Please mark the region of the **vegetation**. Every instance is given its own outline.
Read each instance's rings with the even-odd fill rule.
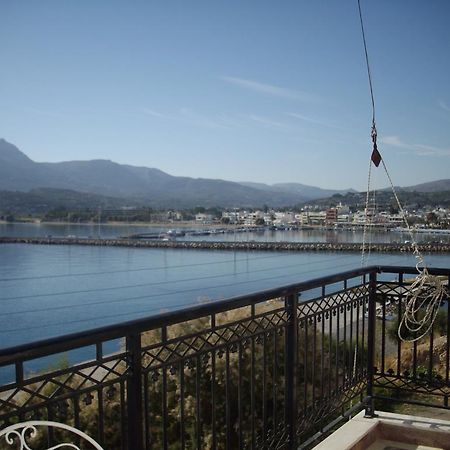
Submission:
[[[426,192],[410,191],[399,189],[397,193],[400,201],[404,208],[412,210],[427,207],[434,207],[438,206],[446,208],[450,206],[450,191]],[[310,205],[322,207],[334,207],[341,203],[350,206],[353,212],[357,210],[365,208],[366,198],[366,192],[349,192],[345,194],[335,194],[330,197],[306,202],[302,205]],[[391,190],[384,190],[376,191],[376,196],[377,208],[386,210],[393,213],[398,211],[397,203]]]
[[[91,221],[95,220],[99,210],[117,212],[116,214],[110,213],[111,218],[103,220],[130,221],[153,221],[152,214],[163,213],[170,218],[170,208],[176,207],[176,203],[155,204],[152,198],[118,198],[63,189],[41,188],[27,192],[11,191],[0,191],[0,216],[22,217],[30,215],[34,217],[46,220],[81,222]],[[277,210],[299,212],[306,205],[323,209],[336,206],[341,203],[349,206],[352,213],[364,209],[366,200],[365,193],[350,192],[345,194],[335,194],[330,197],[317,200],[313,200],[290,207],[278,207]],[[409,211],[416,210],[426,207],[433,208],[437,206],[445,208],[450,207],[450,191],[432,192],[412,192],[404,190],[399,190],[399,197],[404,207]],[[199,206],[191,208],[178,205],[184,220],[193,220],[196,213],[205,213],[219,218],[224,208],[217,206]],[[398,207],[390,190],[377,191],[377,208],[393,213],[398,213]],[[430,225],[441,226],[439,219],[434,213],[430,212],[422,221]],[[258,210],[269,211],[269,205],[261,203],[259,208],[256,204],[245,209],[249,211]],[[411,224],[418,222],[418,218],[410,217]],[[127,216],[127,211],[132,213]],[[234,204],[232,200],[228,204]]]
[[[12,191],[0,191],[0,215],[9,212],[18,216],[30,214],[40,217],[50,211],[64,209],[67,216],[67,211],[93,210],[98,211],[99,208],[111,208],[109,209],[119,208],[130,205],[142,206],[142,202],[115,198],[92,194],[60,189],[40,189],[35,189],[28,192]]]
[[[9,212],[4,213],[6,214],[0,215],[0,220],[5,221],[11,223],[15,221],[15,216]]]
[[[441,380],[446,377],[447,369],[447,361],[448,341],[447,331],[448,309],[441,309],[438,313],[433,328],[433,344],[431,348],[429,334],[415,343],[409,342],[402,342],[400,360],[397,356],[397,346],[399,342],[398,333],[398,317],[394,315],[394,320],[385,323],[387,341],[392,344],[386,343],[385,372],[396,376],[398,369],[401,377],[408,380],[408,386],[404,387],[404,381],[400,378],[392,380],[388,388],[376,388],[376,395],[407,401],[416,401],[428,403],[439,403],[439,398],[431,399],[429,394],[433,388],[440,386]],[[376,408],[381,410],[402,413],[414,413],[416,407],[383,399],[375,402]],[[403,326],[402,335],[410,339],[417,337]],[[377,348],[380,348],[381,336],[381,327],[379,327],[379,334],[377,338]],[[377,367],[381,367],[381,354],[378,355]],[[418,317],[423,317],[423,311]]]
[[[146,393],[144,399],[148,407],[149,438],[158,448],[163,438],[163,417],[167,419],[166,433],[170,450],[180,449],[180,438],[182,431],[188,448],[196,448],[198,430],[201,430],[201,449],[212,449],[213,427],[215,423],[219,450],[223,448],[226,440],[227,418],[231,427],[230,448],[238,448],[239,429],[244,442],[251,440],[251,423],[255,425],[257,435],[264,435],[263,423],[266,418],[266,433],[273,436],[277,429],[275,421],[281,423],[284,416],[284,344],[285,340],[284,327],[272,328],[246,339],[239,338],[243,329],[249,325],[249,307],[216,314],[216,325],[228,325],[216,334],[209,333],[209,316],[167,327],[167,343],[161,342],[161,330],[144,333],[141,341],[146,349],[142,363],[145,374]],[[117,382],[101,390],[101,398],[95,387],[74,401],[72,392],[87,387],[84,377],[72,374],[64,361],[57,369],[67,369],[66,373],[54,377],[52,381],[38,382],[28,387],[19,399],[18,404],[35,405],[41,419],[50,419],[74,425],[76,405],[80,407],[79,416],[80,428],[96,439],[99,427],[99,408],[103,410],[104,422],[105,448],[118,449],[121,445],[122,421],[127,419],[122,415],[120,386]],[[298,405],[308,403],[319,416],[313,417],[305,411],[302,415],[304,429],[313,432],[340,411],[342,399],[341,387],[353,377],[353,353],[356,343],[337,343],[329,336],[315,333],[315,349],[305,341],[313,342],[313,327],[309,326],[307,331],[301,330],[298,353]],[[282,305],[276,300],[258,306],[257,314],[269,314],[268,321]],[[46,406],[40,406],[43,398],[59,399],[51,408],[51,417]],[[203,343],[206,338],[216,342],[213,354]],[[168,359],[172,350],[173,363],[159,368],[160,360]],[[36,438],[33,448],[37,448],[46,441],[42,434]],[[318,400],[327,404],[327,409],[324,413],[316,409]],[[204,347],[202,353],[189,353],[191,348]],[[361,364],[365,364],[365,351],[360,351]],[[125,372],[125,367],[119,367],[118,371]],[[40,393],[32,397],[31,392]],[[201,419],[197,424],[197,414]]]
[[[447,310],[440,310],[437,314],[434,324],[433,328],[435,337],[437,337],[446,335],[447,331]],[[396,316],[393,320],[387,324],[386,331],[388,338],[392,341],[396,343],[398,342],[398,317]],[[412,339],[416,337],[413,333],[406,328],[405,325],[402,325],[401,334],[404,338]],[[417,316],[420,321],[424,316],[424,312],[421,310]],[[428,338],[423,338],[421,342],[423,342]]]
[[[212,449],[213,429],[214,424],[220,450],[226,440],[227,425],[231,427],[230,448],[238,448],[239,429],[244,442],[249,442],[252,422],[258,435],[263,434],[264,416],[267,420],[267,432],[274,429],[274,419],[280,422],[284,416],[285,329],[283,325],[260,331],[249,315],[249,307],[224,312],[215,316],[217,329],[212,334],[209,316],[168,326],[163,340],[161,329],[142,334],[145,395],[143,400],[147,406],[148,436],[157,447],[162,442],[164,430],[163,423],[165,417],[167,426],[165,430],[170,450],[178,449],[182,433],[188,448],[196,448],[199,429],[201,436],[201,448],[208,450]],[[321,334],[319,322],[314,325],[312,317],[306,322],[300,322],[299,329],[297,404],[310,407],[301,411],[302,428],[311,434],[331,420],[341,409],[344,394],[364,372],[367,365],[367,349],[363,349],[360,341],[355,360],[356,340],[336,342],[333,336]],[[17,405],[35,406],[37,414],[25,418],[49,419],[75,425],[76,404],[79,408],[79,427],[97,440],[99,427],[99,410],[103,412],[105,448],[117,449],[121,447],[123,415],[122,399],[125,395],[120,383],[109,377],[102,381],[103,387],[99,390],[80,373],[73,375],[67,360],[62,360],[55,366],[47,368],[46,373],[58,372],[55,376],[28,386],[16,399]],[[393,379],[389,388],[376,390],[377,394],[407,400],[428,400],[429,390],[439,386],[439,377],[445,376],[448,344],[447,337],[447,311],[441,310],[437,317],[432,356],[428,337],[418,343],[415,358],[416,367],[413,374],[413,344],[402,344],[400,367],[402,378],[408,380],[408,386],[404,387],[402,379]],[[386,325],[386,336],[395,346],[386,345],[385,372],[395,374],[398,366],[396,320],[376,323]],[[276,300],[257,305],[256,315],[266,317],[262,323],[273,319],[278,311],[283,311],[283,304]],[[392,401],[376,402],[376,408],[386,410],[399,410]],[[36,449],[44,444],[46,438],[40,434],[33,444]],[[91,390],[80,395],[74,400],[73,393],[82,388]],[[42,403],[43,398],[54,399],[50,407]],[[125,366],[120,364],[115,371],[125,374]],[[378,334],[376,346],[379,350],[382,336]],[[245,338],[245,330],[251,331],[252,336]],[[431,357],[433,371],[428,374]],[[416,387],[420,393],[410,391]],[[0,415],[7,411],[1,407]],[[343,407],[349,407],[349,399]],[[320,410],[326,404],[326,410]]]

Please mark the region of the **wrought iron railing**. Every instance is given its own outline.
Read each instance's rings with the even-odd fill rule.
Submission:
[[[304,446],[353,411],[365,408],[371,414],[374,401],[397,401],[426,404],[447,408],[450,394],[448,336],[450,328],[448,308],[442,307],[443,317],[425,342],[407,344],[397,341],[392,330],[399,321],[413,268],[397,267],[368,267],[280,288],[75,334],[0,351],[0,370],[10,369],[14,371],[12,381],[0,385],[0,430],[13,423],[29,420],[45,420],[63,423],[84,431],[108,449],[146,450],[153,449],[292,449]],[[48,363],[46,369],[34,373],[27,370],[43,358],[64,353],[69,355],[69,361],[58,366]],[[55,439],[51,432],[36,439],[49,447]],[[433,269],[431,273],[442,276],[448,282],[450,269]],[[74,352],[78,362],[69,362]],[[95,356],[87,358],[90,350]]]

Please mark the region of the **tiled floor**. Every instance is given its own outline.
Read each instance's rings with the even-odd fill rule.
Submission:
[[[314,450],[450,450],[450,421],[443,420],[431,417],[422,417],[382,412],[377,412],[378,418],[364,418],[364,412],[361,412],[315,447]]]
[[[408,444],[404,444],[397,441],[393,441],[381,439],[376,441],[367,448],[367,450],[443,450],[442,447],[432,447],[420,445]]]

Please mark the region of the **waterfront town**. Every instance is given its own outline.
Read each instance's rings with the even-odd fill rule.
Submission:
[[[299,211],[258,210],[244,210],[238,209],[223,211],[219,213],[198,212],[195,216],[195,223],[200,224],[212,224],[216,223],[240,225],[249,227],[262,226],[284,227],[289,226],[323,226],[344,227],[362,226],[366,223],[383,228],[393,228],[405,226],[403,215],[398,211],[379,211],[374,208],[366,208],[355,210],[346,205],[339,203],[336,207],[323,209],[316,206],[306,206]],[[450,227],[450,209],[439,208],[426,208],[418,210],[404,211],[409,224],[418,229],[446,229]],[[171,212],[168,216],[170,220],[182,220],[182,213],[175,213]]]
[[[273,209],[266,206],[261,209],[250,208],[246,209],[238,208],[209,208],[199,207],[188,210],[154,210],[150,208],[90,209],[77,211],[61,208],[51,210],[41,216],[21,215],[13,215],[9,213],[0,213],[0,222],[69,223],[99,223],[158,224],[172,226],[210,226],[214,227],[231,225],[245,227],[272,227],[279,228],[312,227],[356,228],[368,223],[372,226],[386,229],[399,228],[406,226],[403,214],[396,208],[355,207],[339,203],[333,207],[325,207],[318,205],[306,205],[300,208],[286,209]],[[418,230],[445,230],[450,229],[450,208],[426,206],[418,209],[404,208],[404,213],[409,225]]]

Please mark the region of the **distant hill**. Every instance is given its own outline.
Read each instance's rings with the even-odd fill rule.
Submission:
[[[54,206],[56,201],[84,205],[110,205],[116,207],[129,205],[159,208],[189,208],[197,206],[212,207],[259,207],[266,205],[273,207],[291,206],[335,195],[346,196],[357,193],[353,189],[343,190],[332,190],[295,183],[280,183],[272,185],[247,182],[242,183],[220,180],[172,176],[156,168],[138,167],[119,164],[108,160],[74,161],[55,163],[38,163],[31,160],[15,146],[4,139],[0,139],[0,189],[4,202],[17,207],[22,202],[29,205],[50,204]],[[426,193],[442,192],[450,189],[450,179],[437,181],[400,189],[404,191],[418,191]],[[20,193],[30,193],[26,197]]]
[[[102,208],[103,209],[118,209],[127,206],[139,207],[144,205],[139,202],[135,202],[131,201],[127,204],[126,200],[121,198],[114,198],[87,193],[83,193],[69,190],[50,188],[37,188],[28,192],[12,191],[0,191],[0,212],[4,213],[19,214],[41,214],[57,208],[63,207],[71,211]]]
[[[329,197],[337,193],[342,194],[349,192],[358,192],[351,188],[342,190],[323,189],[318,187],[311,186],[298,183],[278,183],[270,185],[261,183],[245,182],[241,182],[242,185],[252,187],[270,192],[281,192],[299,195],[309,200],[312,200]]]
[[[26,192],[34,189],[45,188],[62,189],[110,197],[128,199],[154,207],[169,208],[183,208],[197,206],[245,207],[260,206],[264,204],[272,206],[287,206],[306,200],[303,196],[287,192],[271,192],[246,186],[230,181],[172,176],[158,169],[117,164],[109,160],[75,161],[56,163],[37,163],[31,160],[16,147],[0,138],[0,190]]]
[[[450,179],[442,179],[444,180],[439,180],[420,184],[412,186],[400,188],[403,190],[409,191],[424,192],[437,192],[450,191]]]
[[[398,188],[397,193],[401,203],[404,208],[410,210],[416,210],[425,207],[434,207],[438,206],[446,208],[450,207],[450,190],[433,192],[426,192],[410,191],[406,189]],[[303,204],[313,205],[323,208],[333,207],[341,203],[349,206],[355,209],[364,209],[366,201],[366,193],[362,192],[356,193],[350,192],[346,194],[335,194],[330,197],[308,201]],[[397,209],[397,203],[390,189],[376,191],[376,198],[377,208],[381,210]]]

